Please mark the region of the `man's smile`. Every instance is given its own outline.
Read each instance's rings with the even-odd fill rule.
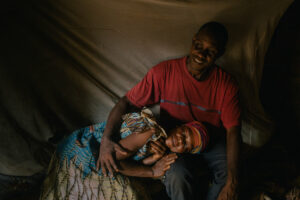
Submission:
[[[197,56],[193,56],[193,61],[199,64],[201,64],[205,63],[205,60],[200,58]]]

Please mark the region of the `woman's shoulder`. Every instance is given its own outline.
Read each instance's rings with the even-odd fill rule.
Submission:
[[[123,138],[134,132],[138,133],[142,133],[150,129],[155,129],[155,136],[158,133],[166,137],[166,134],[163,128],[157,124],[157,121],[152,112],[149,108],[145,107],[140,111],[142,112],[135,112],[126,114],[122,116],[123,121],[120,132],[121,132],[121,137]]]

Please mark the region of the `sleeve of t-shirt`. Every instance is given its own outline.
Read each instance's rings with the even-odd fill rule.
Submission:
[[[157,67],[153,67],[139,83],[126,93],[126,96],[131,103],[136,106],[141,108],[141,107],[157,103],[160,101],[160,97],[159,78],[159,73],[155,72]]]
[[[239,97],[239,89],[236,82],[237,81],[231,80],[227,86],[224,97],[223,104],[221,111],[221,118],[223,125],[226,129],[228,129],[235,126],[239,126],[241,123],[241,111]]]

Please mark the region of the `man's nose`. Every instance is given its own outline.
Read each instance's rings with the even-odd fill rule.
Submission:
[[[207,54],[208,54],[208,50],[206,49],[200,49],[198,50],[197,51],[198,57],[202,58],[206,58]]]

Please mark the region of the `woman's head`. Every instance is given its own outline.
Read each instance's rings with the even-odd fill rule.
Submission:
[[[181,153],[194,153],[192,154],[198,153],[203,151],[207,145],[209,139],[208,136],[207,131],[205,127],[202,123],[196,121],[192,121],[194,122],[187,123],[181,126],[177,127],[169,132],[168,136],[165,143],[172,152]]]

